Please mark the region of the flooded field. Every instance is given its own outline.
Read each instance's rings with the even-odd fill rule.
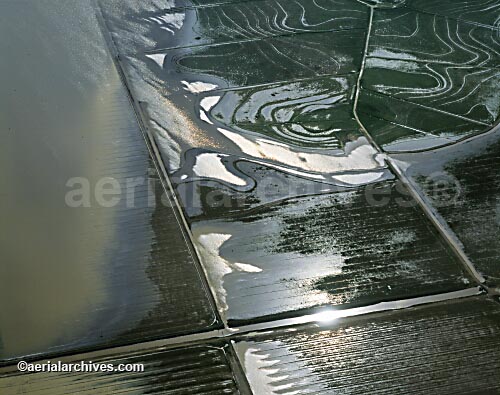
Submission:
[[[160,183],[128,98],[99,27],[94,8],[85,1],[37,1],[0,3],[0,48],[10,56],[0,62],[2,93],[0,99],[2,114],[0,120],[3,142],[0,146],[3,182],[0,209],[2,213],[0,311],[0,354],[2,359],[36,353],[58,352],[149,339],[164,335],[209,328],[216,320],[189,250],[172,209],[161,204],[150,204],[148,198],[148,180],[155,180],[158,197],[162,195]],[[99,183],[111,179],[125,189],[131,178],[137,184],[129,203],[124,197],[115,205],[105,204],[114,197],[104,194],[104,203],[96,198]],[[50,31],[54,37],[47,41],[46,36]]]
[[[155,2],[140,7],[134,2],[128,3],[131,17],[123,18],[128,8],[102,1],[102,9],[132,90],[143,111],[190,226],[197,251],[215,293],[221,315],[228,320],[248,320],[288,313],[327,304],[373,303],[380,300],[405,297],[469,286],[471,280],[442,237],[426,216],[408,186],[392,187],[386,181],[397,179],[394,162],[385,153],[427,150],[448,145],[490,130],[498,118],[500,97],[494,89],[498,84],[498,25],[487,17],[480,25],[481,4],[465,11],[463,19],[432,12],[431,2],[379,2],[370,7],[357,1],[272,1],[231,2],[184,8],[156,8]],[[389,192],[389,201],[379,206],[379,194]]]
[[[500,0],[313,0],[44,0],[0,3],[0,49],[9,55],[0,61],[2,137],[0,160],[4,182],[0,195],[2,213],[0,311],[0,357],[7,366],[18,358],[70,354],[69,360],[83,358],[118,361],[145,361],[151,372],[135,376],[50,376],[49,382],[75,392],[88,390],[98,383],[112,392],[288,394],[421,393],[497,393],[500,389],[498,339],[500,332],[500,176]],[[0,388],[14,394],[19,387],[41,394],[44,384],[15,372],[11,365],[0,370]]]

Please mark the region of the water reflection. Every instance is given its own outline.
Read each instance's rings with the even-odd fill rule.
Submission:
[[[456,234],[462,243],[466,252],[481,272],[488,276],[493,283],[497,283],[500,276],[500,268],[498,264],[498,257],[500,253],[500,244],[498,236],[500,232],[499,210],[500,204],[500,180],[497,169],[500,162],[500,127],[489,133],[453,146],[425,153],[401,155],[394,156],[406,169],[407,173],[418,183],[423,193],[428,199],[429,203],[435,207],[450,227]],[[426,180],[436,175],[441,177],[441,184],[429,185]]]
[[[381,392],[406,392],[426,394],[430,389],[445,393],[472,392],[487,392],[499,386],[495,370],[498,364],[497,356],[478,365],[470,363],[471,353],[475,355],[485,349],[485,344],[496,344],[500,337],[498,319],[500,312],[496,304],[477,298],[414,310],[409,309],[386,316],[372,316],[351,318],[330,324],[311,326],[292,331],[277,331],[235,342],[234,346],[253,391],[260,394],[293,394],[310,393],[333,394],[339,393],[350,394]],[[498,352],[494,346],[487,353]],[[435,352],[445,348],[447,353]]]
[[[121,23],[109,16],[108,23],[122,52],[127,54],[122,61],[136,98],[147,104],[144,111],[189,222],[199,254],[217,298],[219,308],[227,321],[246,321],[279,314],[294,314],[298,311],[326,304],[360,304],[434,291],[464,288],[469,280],[430,223],[421,220],[424,216],[414,203],[401,207],[396,203],[409,195],[407,189],[398,189],[382,155],[365,138],[353,113],[358,86],[362,84],[357,111],[378,142],[420,149],[453,142],[468,134],[484,131],[483,119],[471,123],[444,111],[447,103],[441,103],[440,112],[430,112],[399,96],[399,90],[406,92],[407,85],[417,84],[410,94],[420,94],[415,59],[383,59],[383,55],[407,55],[413,47],[400,53],[390,48],[390,40],[397,44],[402,35],[386,36],[383,29],[407,29],[407,25],[387,23],[389,13],[400,15],[402,1],[355,2],[333,1],[315,2],[270,0],[232,4],[219,3],[206,7],[194,7],[157,10],[144,9]],[[158,18],[158,27],[149,25],[139,35],[134,52],[127,51],[119,32],[132,30],[139,17]],[[388,190],[393,199],[383,207],[371,204],[364,192],[373,185],[376,190]],[[372,5],[376,7],[373,26],[369,26],[376,43],[368,43],[367,71],[360,80]],[[185,13],[181,24],[161,34],[157,29],[166,14],[175,19],[180,11]]]
[[[393,182],[375,186],[374,196],[385,196],[386,202],[378,205],[370,205],[364,189],[289,199],[279,203],[259,207],[246,213],[216,220],[192,223],[192,230],[199,253],[204,258],[205,268],[224,318],[235,324],[255,320],[259,317],[281,315],[323,305],[349,305],[372,304],[379,301],[426,294],[431,289],[445,291],[464,288],[470,281],[430,223],[422,220],[422,215],[415,205],[402,203],[405,198],[411,204],[411,198]]]

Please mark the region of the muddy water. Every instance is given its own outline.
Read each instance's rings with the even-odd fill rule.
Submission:
[[[4,358],[32,353],[63,350],[111,342],[124,336],[127,340],[165,335],[159,332],[154,318],[168,322],[163,331],[180,331],[209,325],[214,319],[190,256],[172,212],[168,207],[149,207],[145,184],[136,188],[132,208],[121,203],[112,208],[100,207],[94,195],[96,183],[103,177],[113,177],[124,187],[127,177],[147,177],[155,173],[131,107],[100,30],[91,1],[21,1],[0,3],[0,84],[1,177],[0,202],[0,356]],[[80,186],[69,188],[66,183],[73,177],[85,177],[89,183],[88,207],[70,208],[65,201],[66,193]],[[180,294],[165,302],[165,283],[176,280],[172,270],[177,263],[186,267],[183,280],[198,289],[189,295]],[[165,269],[150,265],[158,260],[171,266]],[[134,332],[139,325],[150,328],[148,334]],[[162,217],[163,226],[154,225]],[[163,239],[162,250],[157,246]],[[182,305],[174,306],[179,299]]]
[[[95,224],[84,212],[67,209],[64,201],[66,181],[72,177],[94,173],[99,162],[89,160],[87,154],[91,152],[99,157],[99,148],[106,137],[94,132],[94,138],[89,139],[89,133],[103,128],[105,119],[99,112],[99,102],[115,100],[119,82],[112,73],[112,67],[103,50],[95,21],[88,6],[79,6],[83,11],[80,25],[72,26],[71,16],[75,13],[74,4],[59,1],[59,6],[32,2],[9,2],[1,4],[1,36],[0,45],[4,54],[0,63],[1,82],[3,93],[1,97],[2,163],[2,280],[2,340],[5,354],[26,353],[38,348],[45,348],[62,336],[60,321],[83,320],[77,330],[82,337],[90,323],[82,314],[92,299],[97,304],[107,295],[99,290],[103,288],[102,280],[81,263],[84,258],[99,261],[103,251],[103,240],[90,232]],[[85,229],[94,248],[91,257],[75,234],[76,229]],[[97,222],[105,226],[113,222],[112,212],[105,212]],[[89,39],[78,38],[89,33]],[[94,54],[88,59],[83,53]]]

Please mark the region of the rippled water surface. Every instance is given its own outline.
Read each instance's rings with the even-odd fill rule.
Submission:
[[[494,303],[473,299],[466,302],[425,308],[417,311],[396,313],[388,319],[383,317],[349,320],[327,324],[316,327],[265,334],[257,338],[241,340],[234,345],[255,394],[310,393],[331,394],[340,391],[345,394],[370,393],[393,393],[408,392],[419,394],[434,392],[445,394],[494,393],[498,392],[498,368],[500,361],[495,345],[500,338],[499,311]],[[487,349],[489,357],[477,362],[477,357]],[[487,335],[479,335],[482,329],[488,328]]]

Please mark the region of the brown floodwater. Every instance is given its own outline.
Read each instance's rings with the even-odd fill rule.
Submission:
[[[190,253],[171,208],[149,204],[146,181],[135,189],[135,200],[109,207],[99,205],[94,194],[96,183],[104,177],[113,177],[122,188],[130,177],[145,178],[156,174],[132,108],[101,31],[92,1],[1,1],[0,7],[0,84],[2,91],[0,98],[0,175],[0,335],[0,358],[7,358],[42,352],[60,351],[121,341],[131,342],[205,327],[215,320]],[[66,194],[80,185],[66,186],[73,177],[82,177],[89,181],[88,207],[69,207],[66,203]],[[145,333],[136,328],[148,328]]]

